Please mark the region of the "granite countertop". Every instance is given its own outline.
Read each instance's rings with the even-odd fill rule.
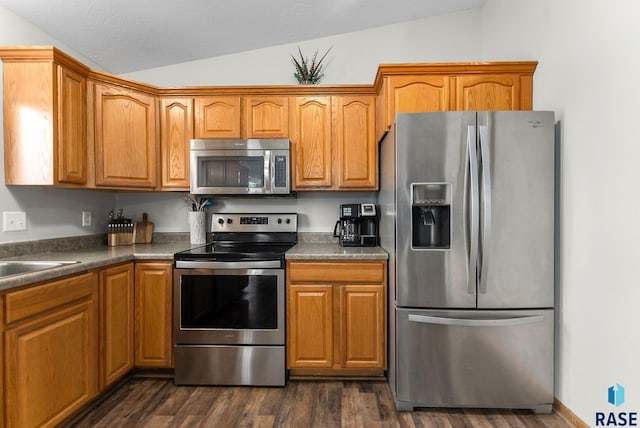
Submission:
[[[342,247],[337,243],[301,242],[288,251],[285,255],[286,260],[334,260],[338,259],[353,260],[388,260],[388,255],[381,247]]]
[[[64,276],[81,273],[90,270],[128,261],[139,260],[173,260],[174,253],[187,249],[191,247],[189,241],[177,241],[175,242],[161,242],[149,244],[139,244],[110,247],[104,245],[74,250],[54,251],[45,251],[3,258],[2,261],[20,261],[24,260],[35,261],[76,261],[76,263],[34,272],[0,278],[0,291],[43,281],[55,279]]]
[[[107,247],[103,236],[73,237],[0,245],[0,261],[72,261],[76,263],[38,271],[0,278],[0,291],[80,273],[94,269],[135,260],[173,260],[174,253],[194,247],[189,243],[188,234],[154,234],[153,243]],[[388,259],[388,254],[379,247],[341,247],[331,234],[323,233],[300,233],[299,243],[284,254],[287,260],[384,260]]]

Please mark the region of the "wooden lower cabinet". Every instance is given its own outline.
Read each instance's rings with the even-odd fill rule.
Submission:
[[[287,344],[289,367],[322,367],[329,368],[333,366],[333,285],[311,284],[289,284],[288,289],[288,320],[287,331],[288,337]]]
[[[100,271],[100,296],[101,318],[100,339],[100,386],[101,390],[123,377],[133,368],[134,320],[134,296],[133,263],[128,263],[123,265],[108,268]]]
[[[385,367],[386,341],[380,339],[386,336],[385,319],[386,308],[385,290],[383,285],[343,285],[339,286],[340,340],[342,366],[349,368],[378,368]]]
[[[382,375],[386,365],[386,261],[289,261],[287,268],[287,366],[293,375]]]
[[[5,426],[15,427],[55,426],[94,397],[98,391],[98,282],[96,273],[88,273],[8,293],[4,297],[4,382]]]
[[[172,261],[159,261],[157,262],[136,262],[135,268],[135,367],[173,368],[172,317]]]

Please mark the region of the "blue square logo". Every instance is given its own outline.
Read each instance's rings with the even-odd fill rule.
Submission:
[[[613,405],[617,407],[623,404],[625,400],[625,390],[622,385],[615,383],[617,384],[608,388],[608,402]]]

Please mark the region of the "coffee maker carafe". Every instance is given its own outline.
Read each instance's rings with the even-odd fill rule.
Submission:
[[[376,208],[375,204],[344,204],[340,206],[339,214],[339,218],[334,228],[334,237],[339,237],[339,244],[344,247],[366,247],[378,245],[378,229]]]

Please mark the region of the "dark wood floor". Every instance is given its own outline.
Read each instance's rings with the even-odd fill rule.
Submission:
[[[235,387],[195,387],[175,386],[170,379],[134,379],[128,381],[82,417],[70,425],[77,427],[431,427],[571,427],[568,423],[558,415],[537,415],[526,411],[486,410],[421,410],[412,412],[396,412],[387,383],[380,381],[290,381],[285,388]]]

